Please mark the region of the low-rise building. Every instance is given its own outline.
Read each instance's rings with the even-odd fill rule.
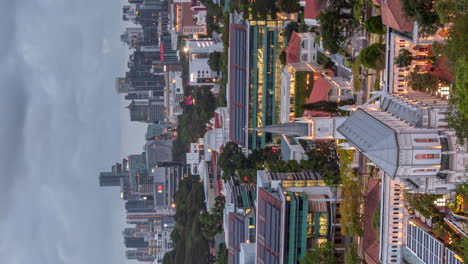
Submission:
[[[223,46],[221,42],[217,42],[212,39],[193,39],[186,42],[186,50],[189,56],[189,85],[208,85],[212,86],[219,82],[220,73],[211,70],[210,66],[208,65],[208,61],[210,53],[215,52],[220,52],[223,50]]]

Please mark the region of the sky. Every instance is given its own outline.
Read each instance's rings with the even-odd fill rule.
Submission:
[[[127,154],[141,152],[143,139],[143,125],[130,124],[122,97],[116,93],[114,88],[115,78],[124,74],[128,49],[118,40],[123,28],[121,17],[121,5],[124,0],[82,0],[78,1],[60,0],[1,0],[0,33],[0,86],[2,93],[0,97],[0,165],[3,171],[0,178],[0,263],[19,264],[34,263],[41,264],[126,263],[121,235],[121,229],[125,223],[123,205],[119,197],[119,190],[115,188],[99,188],[98,183],[98,172],[110,169],[111,165]]]

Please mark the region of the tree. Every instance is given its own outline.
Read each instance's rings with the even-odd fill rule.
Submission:
[[[422,73],[411,72],[410,75],[410,84],[412,89],[414,90],[430,92],[431,93],[437,91],[438,87],[438,78],[435,76],[428,73]]]
[[[457,2],[453,0],[440,0],[435,3],[434,9],[439,17],[439,20],[441,24],[445,24],[451,22],[457,13]]]
[[[247,163],[247,159],[243,153],[241,148],[237,144],[233,142],[228,142],[225,146],[219,158],[219,167],[224,171],[223,178],[226,180],[233,176],[237,168],[245,168]]]
[[[342,233],[349,236],[355,236],[353,235],[363,236],[363,223],[362,216],[360,213],[360,205],[362,201],[361,187],[357,181],[352,177],[347,176],[343,181],[342,189],[343,193],[343,199],[340,208],[342,219],[341,221]]]
[[[394,63],[399,67],[406,67],[410,65],[413,59],[412,53],[409,50],[405,49],[401,49],[398,56],[394,58]]]
[[[464,118],[461,114],[460,115],[456,106],[457,105],[459,104],[454,96],[449,97],[449,106],[447,114],[447,118],[448,126],[453,129],[454,129],[457,136],[457,140],[460,145],[462,145],[466,142],[468,142],[468,129],[466,129],[468,126],[468,118]]]
[[[464,237],[461,241],[460,245],[464,250],[464,252],[462,256],[463,260],[464,263],[468,263],[468,237]]]
[[[436,216],[440,214],[436,208],[433,205],[434,201],[440,196],[435,195],[415,193],[411,193],[404,191],[404,198],[405,204],[408,210],[415,210],[417,211],[426,218],[428,218],[432,216]]]
[[[455,83],[456,83],[454,90],[454,95],[456,99],[456,105],[458,112],[461,116],[461,118],[468,119],[468,57],[463,57],[458,62],[458,67],[455,78],[456,79]]]
[[[326,242],[319,245],[314,245],[314,246],[312,250],[307,252],[304,257],[300,260],[300,264],[333,264],[337,262],[333,253],[333,248],[331,243],[330,242]]]
[[[288,41],[290,40],[292,35],[294,31],[297,32],[298,32],[299,28],[299,24],[298,23],[293,21],[293,22],[288,23],[284,29],[284,36]]]
[[[362,65],[368,68],[379,70],[383,69],[385,66],[385,44],[378,43],[374,43],[367,47],[362,50],[358,57]]]
[[[355,242],[354,240],[351,244],[346,247],[344,258],[344,263],[347,264],[355,264],[362,263],[362,261],[359,256],[358,254],[357,247]]]
[[[279,56],[279,59],[282,65],[285,65],[286,63],[286,54],[285,50],[282,50]]]
[[[285,0],[278,0],[277,5],[279,10],[286,13],[294,13],[299,11],[300,10],[300,6],[299,6],[297,1]]]
[[[216,51],[213,52],[209,54],[208,64],[209,66],[212,71],[219,72],[221,67],[220,63],[221,53]]]
[[[379,14],[379,16],[373,16],[364,22],[364,27],[367,32],[377,34],[385,34],[386,28],[383,24],[382,22],[382,18]]]
[[[463,15],[456,18],[450,32],[448,41],[446,39],[446,50],[445,54],[452,65],[452,69],[456,70],[457,64],[460,58],[468,57],[468,41],[466,41],[468,37],[468,14]]]
[[[342,33],[343,29],[343,25],[340,19],[340,13],[337,11],[327,11],[319,14],[318,18],[320,25],[320,30],[323,41],[324,48],[332,53],[337,53],[340,47],[340,44],[346,39]]]
[[[215,264],[228,264],[228,251],[225,243],[221,243],[218,248]]]
[[[431,35],[435,34],[438,28],[439,24],[439,18],[437,14],[434,10],[434,1],[420,0],[403,0],[403,11],[406,17],[414,18],[418,23],[420,27],[420,33],[427,35]]]

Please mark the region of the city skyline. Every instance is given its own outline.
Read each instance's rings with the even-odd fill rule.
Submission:
[[[123,102],[113,89],[114,78],[125,71],[128,49],[118,39],[125,25],[121,20],[121,6],[125,1],[117,2],[108,0],[98,2],[90,1],[71,2],[55,1],[13,1],[2,4],[3,10],[9,10],[0,19],[3,44],[0,53],[0,81],[5,93],[1,100],[1,113],[4,124],[0,130],[2,136],[1,165],[5,170],[0,188],[0,206],[2,210],[0,231],[4,239],[0,246],[0,257],[3,263],[129,263],[125,257],[120,233],[114,231],[125,227],[124,206],[119,200],[117,193],[99,188],[96,173],[121,156],[141,148],[140,142],[144,142],[144,125],[131,124]]]

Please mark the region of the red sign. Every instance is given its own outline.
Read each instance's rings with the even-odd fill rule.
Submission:
[[[163,62],[164,62],[164,43],[160,43],[160,61]]]
[[[163,186],[162,185],[158,185],[157,189],[158,191],[158,193],[162,193],[163,191]]]

